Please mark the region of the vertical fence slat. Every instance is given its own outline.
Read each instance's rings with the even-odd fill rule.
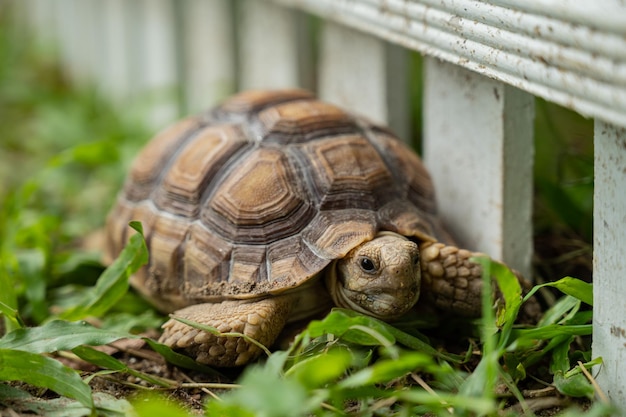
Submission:
[[[137,72],[133,76],[133,80],[138,86],[138,98],[149,100],[150,113],[147,121],[156,128],[164,127],[178,116],[177,95],[176,87],[178,82],[177,69],[176,36],[176,18],[173,0],[142,0],[135,3],[140,7],[136,16],[137,20],[139,40],[138,44],[133,46],[135,58],[132,64]]]
[[[593,355],[603,357],[604,363],[598,369],[597,381],[612,401],[623,410],[626,410],[626,327],[626,258],[623,253],[626,246],[626,128],[620,128],[595,120],[594,160],[594,270]]]
[[[101,57],[105,42],[103,34],[102,5],[101,0],[80,0],[76,5],[79,11],[77,31],[75,34],[78,44],[80,59],[80,73],[81,81],[86,84],[91,85],[95,84],[100,75]]]
[[[476,250],[483,251],[497,259],[505,261],[529,277],[532,248],[532,180],[534,99],[526,93],[450,64],[429,57],[425,62],[424,123],[424,150],[425,160],[435,183],[440,211],[444,220],[463,246]]]
[[[244,0],[240,4],[238,28],[239,38],[239,89],[296,87],[300,85],[300,78],[298,64],[298,21],[296,12],[269,2],[254,0]]]
[[[55,0],[55,28],[57,32],[55,38],[59,48],[60,60],[65,75],[71,79],[75,80],[80,78],[80,58],[77,54],[79,50],[77,46],[77,38],[75,35],[78,25],[78,14],[75,5],[76,0]]]
[[[228,0],[186,0],[182,2],[181,25],[183,48],[182,72],[185,112],[197,112],[212,106],[221,99],[235,90],[235,43],[233,37],[234,33],[232,13],[232,2]]]
[[[408,92],[406,86],[406,52],[377,38],[331,22],[325,22],[321,36],[319,80],[319,94],[321,98],[329,100],[381,123],[390,123],[392,128],[407,141],[407,114]]]
[[[129,40],[129,29],[131,8],[129,3],[124,0],[104,0],[101,5],[102,33],[103,38],[99,64],[99,76],[97,81],[101,91],[109,98],[118,102],[127,99],[131,90],[131,75],[130,62],[131,46]]]
[[[48,0],[24,0],[23,2],[19,2],[13,5],[23,9],[19,12],[25,14],[24,18],[26,19],[30,29],[33,34],[37,37],[37,41],[46,44],[51,42],[50,38],[55,36],[54,27],[54,1]]]

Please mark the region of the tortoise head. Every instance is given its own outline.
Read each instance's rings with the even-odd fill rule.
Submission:
[[[333,300],[337,306],[354,310],[384,320],[394,319],[402,315],[414,306],[420,294],[421,271],[418,245],[401,235],[390,232],[380,232],[375,238],[360,245],[353,249],[343,258],[336,261],[327,273],[326,280],[327,286]]]

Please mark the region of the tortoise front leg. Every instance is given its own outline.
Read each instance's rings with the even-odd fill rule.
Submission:
[[[482,276],[482,266],[469,260],[474,256],[484,256],[484,254],[461,249],[441,243],[426,242],[421,244],[422,288],[422,294],[439,309],[468,317],[477,317],[481,316]]]
[[[173,315],[214,327],[222,333],[234,332],[244,334],[266,346],[272,345],[285,325],[293,306],[293,297],[286,295],[251,301],[237,300],[230,300],[217,303],[208,303],[193,305],[177,311]],[[240,337],[229,337],[216,335],[192,327],[170,318],[163,326],[164,332],[159,341],[176,350],[180,350],[193,358],[200,363],[218,367],[228,367],[244,365],[259,356],[261,349],[257,346]]]
[[[422,295],[438,309],[469,317],[480,317],[482,312],[481,303],[483,283],[482,276],[482,266],[471,261],[469,258],[486,255],[466,250],[440,243],[425,242],[420,245],[422,274]],[[537,322],[541,315],[541,307],[536,298],[532,297],[522,306],[517,320],[524,323],[532,323]],[[517,271],[513,271],[521,285],[523,293],[529,292],[531,284],[520,275]],[[502,297],[495,283],[491,289],[496,297]]]

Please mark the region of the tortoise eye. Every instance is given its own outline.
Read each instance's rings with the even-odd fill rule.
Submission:
[[[359,261],[360,268],[365,272],[370,273],[372,273],[376,271],[376,266],[373,260],[368,257],[361,257]]]

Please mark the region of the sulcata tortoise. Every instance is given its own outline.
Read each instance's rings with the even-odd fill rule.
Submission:
[[[437,217],[433,185],[419,157],[385,128],[320,100],[303,90],[276,91],[251,91],[237,94],[210,112],[180,121],[156,136],[136,157],[124,187],[107,219],[107,257],[116,257],[129,237],[128,221],[141,220],[150,254],[150,264],[130,279],[133,286],[161,310],[214,327],[223,332],[241,332],[269,347],[287,323],[313,316],[334,305],[364,313],[383,320],[393,320],[408,312],[419,301],[462,316],[480,315],[481,267],[469,260],[473,253],[457,248]],[[163,342],[194,357],[198,362],[221,367],[243,365],[256,357],[261,351],[241,338],[219,337],[170,319],[164,326]]]

